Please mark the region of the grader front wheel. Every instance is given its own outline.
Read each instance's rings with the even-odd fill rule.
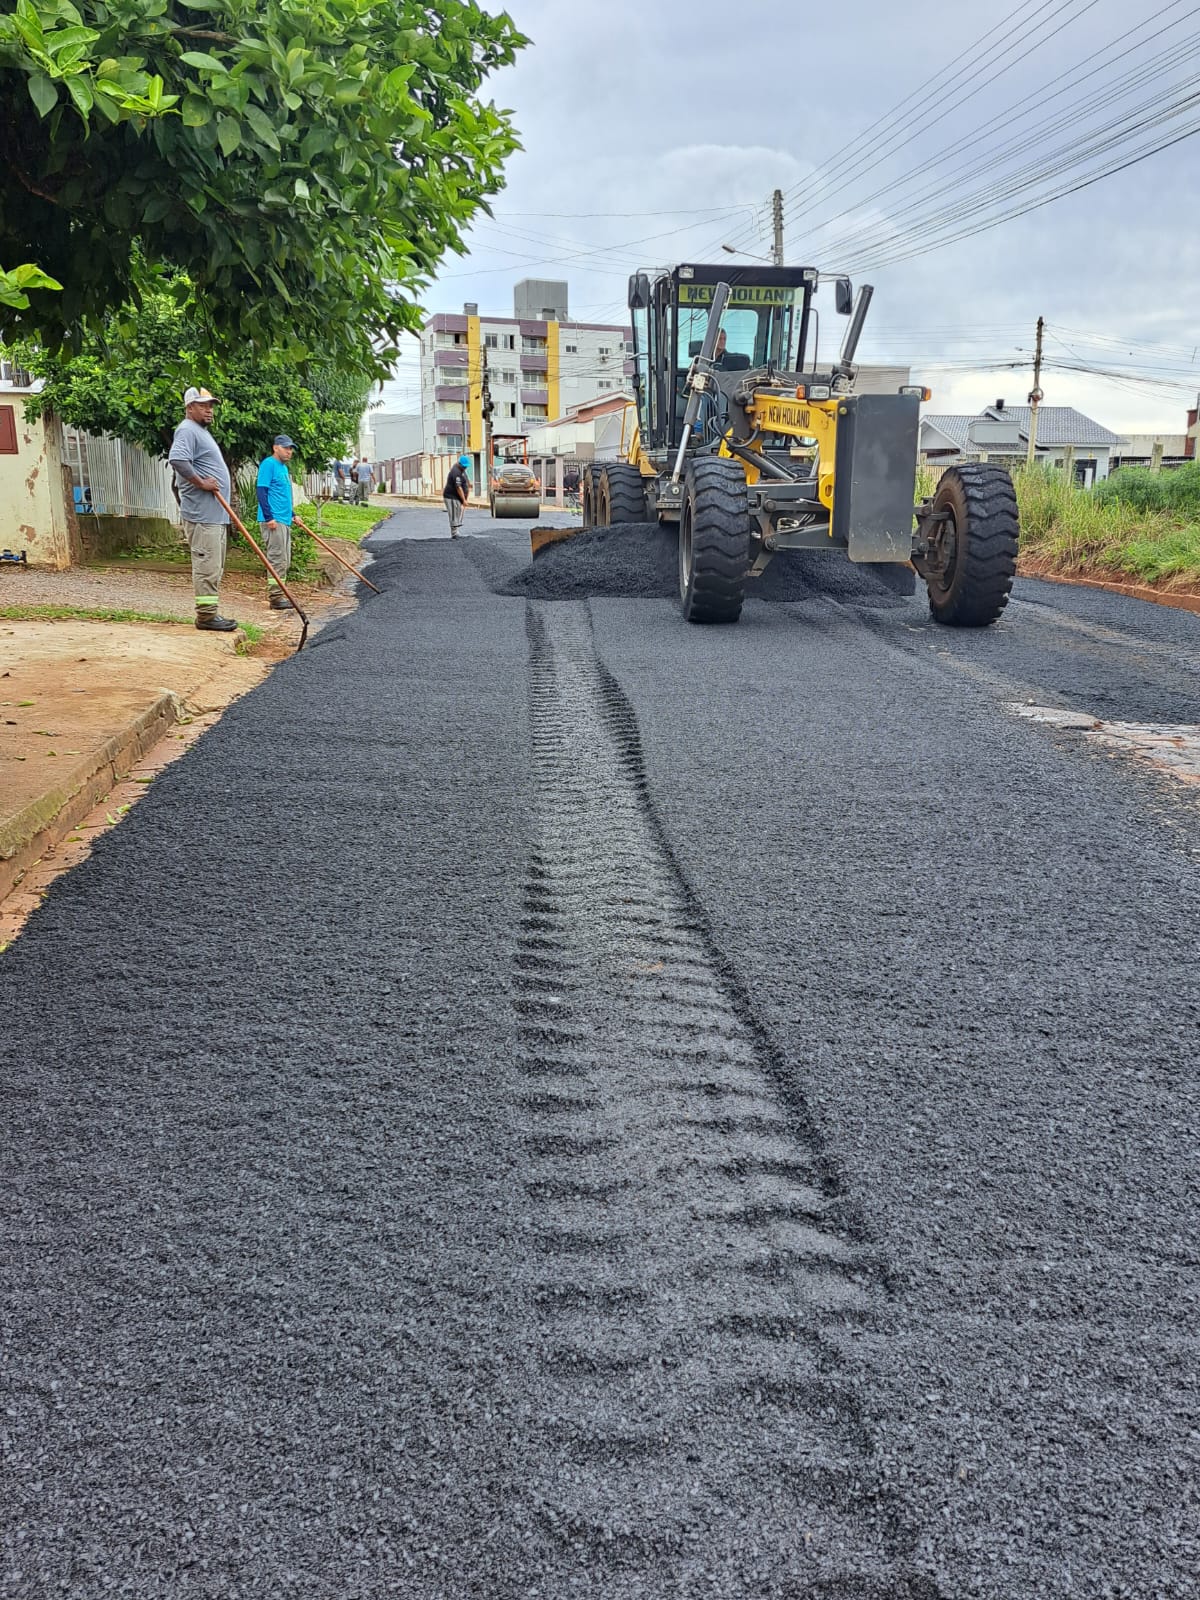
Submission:
[[[739,620],[749,570],[752,527],[745,474],[738,464],[719,457],[694,459],[687,468],[679,530],[679,578],[681,605],[686,621],[701,624],[729,624]]]
[[[933,514],[928,550],[920,566],[927,583],[930,611],[935,621],[948,626],[985,627],[997,621],[1006,606],[1016,571],[1019,526],[1017,500],[1010,475],[1002,468],[983,463],[970,463],[948,469],[941,478],[930,509]]]

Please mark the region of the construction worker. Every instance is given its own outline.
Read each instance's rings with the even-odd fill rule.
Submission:
[[[257,479],[258,521],[263,532],[267,556],[277,572],[285,581],[290,564],[293,515],[293,488],[288,466],[295,452],[295,442],[284,433],[274,438],[271,454],[260,463]],[[293,604],[269,573],[267,579],[268,603],[272,609],[282,611],[294,610]]]
[[[206,388],[193,386],[183,394],[185,416],[176,429],[168,459],[173,471],[185,538],[189,544],[196,611],[195,626],[206,631],[233,631],[237,621],[219,615],[218,593],[225,566],[229,516],[216,494],[229,499],[231,483],[228,467],[210,429],[216,400]]]
[[[449,518],[451,537],[457,539],[462,524],[465,508],[467,504],[471,485],[469,476],[470,458],[464,453],[450,470],[444,487],[443,496]]]

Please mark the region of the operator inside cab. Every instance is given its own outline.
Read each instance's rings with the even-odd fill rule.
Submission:
[[[725,329],[721,327],[718,333],[712,364],[714,369],[724,371],[744,371],[750,367],[750,357],[745,354],[727,351],[727,337]]]

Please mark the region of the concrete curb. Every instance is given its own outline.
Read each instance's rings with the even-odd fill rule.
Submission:
[[[0,818],[0,901],[7,896],[46,850],[60,842],[178,720],[182,704],[174,693],[163,690],[146,709],[70,769],[67,774],[15,814]]]
[[[1165,591],[1149,585],[1068,575],[1052,571],[1027,568],[1019,571],[1017,576],[1094,589],[1135,598],[1200,615],[1200,591]]]

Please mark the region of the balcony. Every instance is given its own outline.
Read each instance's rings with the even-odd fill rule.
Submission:
[[[546,352],[536,352],[534,353],[522,353],[520,357],[520,369],[522,373],[546,373],[548,369],[548,358]]]
[[[526,406],[548,406],[548,391],[543,389],[528,389],[522,388],[520,392],[521,403]]]
[[[464,368],[468,366],[469,360],[469,350],[465,347],[457,347],[455,348],[439,348],[434,351],[434,360],[436,365],[446,367]]]
[[[461,420],[447,419],[437,420],[436,428],[438,436],[449,436],[462,435],[464,428]]]
[[[465,386],[440,384],[435,386],[435,401],[440,402],[448,402],[467,403],[469,399],[469,387]]]

